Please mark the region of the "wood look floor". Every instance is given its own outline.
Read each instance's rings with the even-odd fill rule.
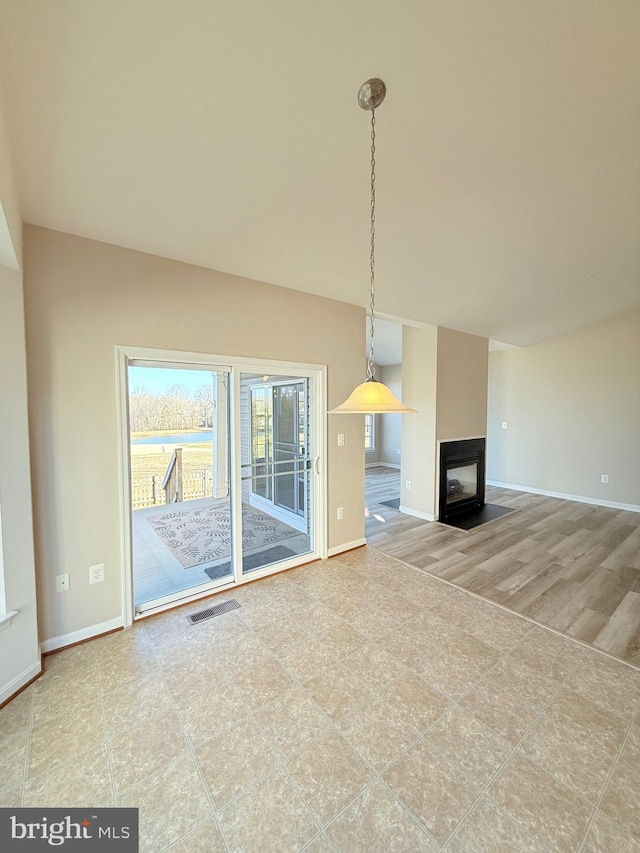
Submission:
[[[367,543],[390,555],[575,638],[640,667],[640,514],[491,487],[487,488],[486,502],[512,507],[517,511],[467,532],[434,522],[426,522],[381,505],[380,501],[400,497],[400,471],[377,466],[366,470]]]

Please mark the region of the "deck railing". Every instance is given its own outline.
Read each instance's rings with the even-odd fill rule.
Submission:
[[[139,509],[150,506],[166,504],[165,492],[162,485],[164,477],[160,475],[137,477],[132,481],[132,509]],[[208,469],[197,472],[183,473],[182,480],[182,494],[183,500],[192,500],[212,496],[213,480],[212,472]]]
[[[172,453],[162,484],[165,495],[165,503],[168,504],[176,502],[181,502],[183,499],[183,478],[182,447],[177,447]]]

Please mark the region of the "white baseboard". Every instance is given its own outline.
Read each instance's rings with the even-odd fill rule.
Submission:
[[[40,645],[41,652],[46,653],[54,651],[98,636],[123,627],[124,623],[122,616],[66,634],[57,636],[44,641]]]
[[[341,545],[328,549],[327,556],[331,557],[362,546],[367,544],[366,538],[362,538],[351,542],[341,544]]]
[[[491,486],[529,493],[552,497],[594,505],[640,513],[640,505],[629,504],[582,496],[535,488],[534,487],[512,484],[489,480],[487,480],[486,485]]]
[[[7,684],[0,689],[0,706],[9,699],[23,687],[39,675],[42,670],[42,662],[38,660]]]
[[[435,515],[423,512],[410,508],[401,505],[399,508],[399,511],[405,514],[424,520],[434,522],[436,519]]]

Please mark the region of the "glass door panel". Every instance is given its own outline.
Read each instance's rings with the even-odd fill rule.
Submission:
[[[274,480],[274,501],[276,505],[304,517],[305,512],[304,503],[305,490],[301,486],[305,473],[306,414],[307,412],[305,386],[304,382],[273,386],[273,458],[278,475]]]
[[[251,392],[251,410],[250,414],[251,434],[251,457],[255,467],[255,476],[252,486],[252,491],[257,495],[269,501],[273,499],[273,486],[272,479],[268,474],[268,464],[272,454],[272,436],[271,409],[269,397],[269,390],[265,388],[253,388]]]
[[[243,573],[254,571],[311,551],[313,547],[310,498],[313,455],[310,431],[310,402],[306,378],[247,374],[240,375],[242,453],[241,460],[243,530],[242,543]]]
[[[194,592],[207,590],[233,579],[229,433],[229,379],[227,371],[176,363],[153,363],[130,360],[128,364],[129,455],[131,478],[131,513],[134,610],[139,613]]]

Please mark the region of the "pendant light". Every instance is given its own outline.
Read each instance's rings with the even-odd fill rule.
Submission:
[[[371,112],[371,177],[370,182],[371,204],[370,227],[370,302],[369,309],[370,341],[366,381],[356,387],[344,403],[328,412],[338,414],[397,413],[401,414],[417,412],[398,400],[389,388],[375,378],[374,344],[375,332],[374,318],[375,306],[375,134],[375,110],[383,102],[386,92],[386,87],[383,81],[373,77],[362,85],[358,94],[358,102],[361,108]]]

